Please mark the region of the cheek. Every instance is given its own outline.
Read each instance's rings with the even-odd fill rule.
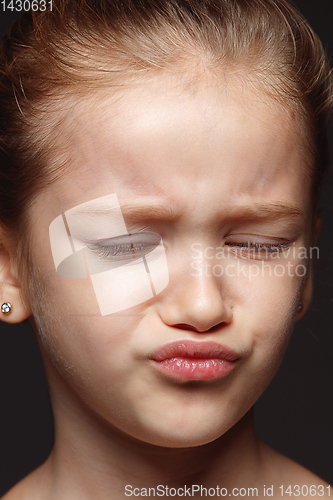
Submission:
[[[251,332],[251,349],[252,353],[247,368],[251,371],[254,384],[265,387],[274,375],[280,364],[287,345],[295,322],[297,302],[300,295],[303,283],[303,277],[289,271],[285,265],[276,265],[274,274],[274,267],[260,275],[251,280],[238,284],[239,290],[239,323],[243,325],[243,329],[238,324],[238,329],[246,346],[246,332]]]
[[[92,394],[97,387],[96,398],[102,388],[111,392],[117,388],[123,390],[126,385],[128,371],[134,368],[129,359],[130,353],[128,347],[130,337],[142,318],[142,314],[133,309],[102,317],[100,307],[90,278],[69,278],[60,276],[55,268],[48,239],[44,241],[40,238],[41,231],[33,235],[34,246],[31,252],[30,263],[32,268],[30,285],[31,307],[41,342],[41,348],[45,351],[48,361],[53,364],[71,386],[84,397],[86,393]]]
[[[101,389],[106,385],[110,390],[110,380],[118,387],[125,378],[125,367],[129,365],[128,341],[142,317],[140,314],[122,314],[102,317],[98,305],[93,289],[88,280],[70,279],[59,277],[55,271],[47,271],[40,268],[34,270],[31,286],[32,292],[32,309],[42,346],[46,353],[49,360],[71,385],[82,395],[87,392],[91,392],[88,382]]]

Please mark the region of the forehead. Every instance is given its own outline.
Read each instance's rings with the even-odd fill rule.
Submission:
[[[118,91],[96,93],[89,98],[78,100],[67,117],[66,142],[70,158],[66,175],[54,186],[53,194],[63,201],[66,208],[111,192],[116,192],[128,202],[134,196],[167,197],[173,204],[176,200],[180,205],[190,205],[189,190],[192,194],[192,200],[201,200],[213,206],[216,201],[225,206],[271,198],[276,202],[284,201],[295,204],[306,211],[310,202],[310,182],[306,174],[299,119],[289,108],[270,99],[264,94],[226,80],[218,85],[207,79],[195,85],[174,76],[164,76],[146,82],[128,86]]]

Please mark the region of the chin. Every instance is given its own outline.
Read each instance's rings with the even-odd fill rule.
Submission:
[[[187,433],[186,435],[180,435],[176,433],[169,433],[168,434],[164,433],[159,435],[150,433],[143,436],[141,440],[146,442],[146,443],[165,448],[190,448],[204,445],[216,440],[221,436],[221,434],[209,432],[200,435]]]
[[[177,424],[174,422],[155,422],[155,424],[150,425],[146,432],[142,432],[138,437],[142,441],[156,446],[170,448],[187,448],[200,446],[214,441],[223,435],[230,427],[226,425],[221,427],[221,421],[217,422],[213,422],[206,416],[205,422],[194,422],[189,419],[185,419]]]

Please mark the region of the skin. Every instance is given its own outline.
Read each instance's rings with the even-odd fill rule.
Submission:
[[[30,307],[35,319],[37,334],[49,381],[55,419],[56,437],[54,450],[45,464],[4,498],[87,499],[124,498],[124,485],[143,487],[165,484],[176,486],[195,483],[210,487],[218,483],[227,488],[257,486],[262,497],[262,484],[279,485],[300,481],[304,484],[325,484],[312,474],[260,443],[254,435],[251,408],[270,381],[279,366],[295,321],[305,313],[311,299],[311,271],[304,276],[290,275],[286,264],[308,266],[308,261],[299,256],[299,249],[309,246],[312,236],[310,185],[305,170],[298,121],[291,111],[270,100],[263,93],[246,90],[231,80],[218,86],[206,78],[195,86],[177,76],[163,75],[124,90],[121,96],[95,95],[68,113],[64,143],[70,152],[68,168],[64,176],[40,194],[31,209],[32,230],[31,260],[34,266],[33,297]],[[136,221],[123,210],[128,231],[150,230],[161,234],[166,250],[170,279],[168,287],[153,299],[125,311],[125,315],[99,316],[97,303],[91,288],[78,279],[63,278],[57,274],[53,263],[48,236],[49,224],[59,215],[74,206],[116,192],[122,209],[126,204],[142,208]],[[212,381],[182,382],[161,374],[148,359],[155,350],[167,342],[185,339],[212,340],[236,350],[239,360],[230,375]],[[240,253],[236,242],[250,242],[271,244],[286,243],[296,249],[294,257],[265,258],[266,270],[255,277],[236,272],[238,263],[248,272],[263,261]],[[28,314],[20,301],[20,287],[14,262],[8,258],[2,295],[15,306],[7,321],[21,321]],[[214,276],[211,266],[222,263],[213,250],[197,259],[194,273],[192,244],[199,244],[201,249],[223,247],[230,252],[222,261],[235,274]],[[278,263],[285,270],[282,276],[270,273]],[[302,313],[296,309],[301,298],[304,306]]]

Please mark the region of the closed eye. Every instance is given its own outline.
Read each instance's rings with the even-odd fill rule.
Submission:
[[[263,251],[267,251],[272,253],[277,252],[282,252],[291,246],[290,245],[289,243],[273,244],[262,243],[240,242],[226,242],[225,244],[228,246],[240,247],[243,248],[256,251],[258,252]]]
[[[154,250],[161,242],[161,236],[156,233],[149,232],[139,233],[130,234],[91,243],[87,243],[87,248],[98,255],[101,259],[114,261],[117,260],[136,260],[146,255]]]
[[[268,259],[272,257],[280,255],[288,250],[291,246],[291,242],[273,243],[245,242],[230,241],[232,242],[225,242],[225,246],[231,247],[230,250],[236,255],[244,258],[261,259]]]

